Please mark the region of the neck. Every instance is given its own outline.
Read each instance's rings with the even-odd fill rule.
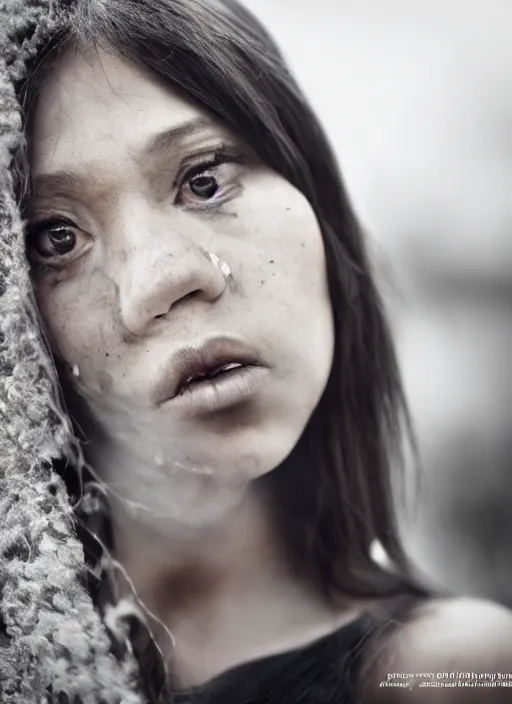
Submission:
[[[116,551],[115,557],[122,563],[140,599],[171,633],[176,643],[172,646],[163,631],[154,634],[167,657],[172,658],[177,678],[185,686],[200,683],[241,662],[292,647],[333,629],[340,616],[322,597],[310,578],[293,567],[271,515],[265,495],[250,485],[239,497],[238,501],[213,522],[203,525],[184,525],[178,521],[168,523],[167,529],[157,531],[128,516],[119,504],[113,513]]]
[[[284,550],[265,509],[265,502],[251,488],[240,493],[239,500],[214,519],[203,523],[182,523],[179,518],[169,518],[157,528],[128,515],[120,504],[115,506],[116,556],[130,572],[133,580],[143,589],[165,582],[165,601],[185,612],[191,607],[194,612],[199,602],[208,602],[250,591],[270,574],[283,576],[289,572]]]

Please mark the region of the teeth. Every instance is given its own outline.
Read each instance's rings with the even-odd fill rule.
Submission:
[[[238,368],[244,366],[240,363],[230,363],[221,367],[214,371],[213,375],[217,375],[219,373],[231,370],[232,369]]]
[[[224,372],[229,371],[233,369],[240,368],[243,366],[241,363],[229,363],[217,368],[209,373],[199,373],[192,376],[186,379],[184,386],[185,387],[194,382],[203,380],[213,378]]]
[[[206,378],[206,374],[202,373],[194,375],[186,379],[185,384],[186,386],[194,381],[195,381]]]

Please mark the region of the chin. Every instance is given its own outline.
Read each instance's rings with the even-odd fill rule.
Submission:
[[[264,427],[252,427],[236,430],[232,429],[228,437],[223,433],[216,435],[212,433],[204,434],[199,442],[195,443],[194,449],[189,458],[191,462],[195,461],[201,466],[208,467],[218,476],[228,483],[243,484],[264,476],[279,466],[290,455],[297,443],[302,433],[302,429],[283,428],[275,425],[269,429],[271,423],[267,422]]]

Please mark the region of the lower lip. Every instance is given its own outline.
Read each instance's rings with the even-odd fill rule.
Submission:
[[[192,386],[183,393],[165,402],[163,407],[193,415],[210,413],[234,406],[246,400],[256,393],[265,381],[269,373],[269,368],[260,366],[248,366],[235,371],[231,371],[197,385]]]

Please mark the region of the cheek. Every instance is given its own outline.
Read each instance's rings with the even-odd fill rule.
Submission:
[[[255,249],[247,263],[247,278],[267,296],[276,297],[276,305],[293,305],[295,301],[306,298],[309,302],[307,307],[322,306],[330,307],[326,268],[325,253],[321,231],[314,212],[305,197],[286,182],[270,185],[253,194],[248,206],[248,210],[243,220],[254,223],[249,237]]]
[[[77,277],[57,284],[49,279],[35,286],[36,298],[54,353],[69,367],[78,366],[81,378],[98,378],[102,387],[109,384],[108,363],[113,351],[111,322],[112,318],[108,313],[112,308],[112,300],[108,287],[93,276],[86,284]]]
[[[261,317],[261,322],[279,349],[280,365],[283,377],[296,383],[295,393],[303,396],[304,407],[308,408],[315,403],[327,380],[334,352],[334,322],[327,276],[325,252],[322,234],[314,212],[304,196],[285,182],[266,190],[266,197],[261,193],[254,197],[250,222],[255,223],[250,234],[250,241],[255,244],[251,250],[251,259],[244,274],[251,288],[249,298]]]

